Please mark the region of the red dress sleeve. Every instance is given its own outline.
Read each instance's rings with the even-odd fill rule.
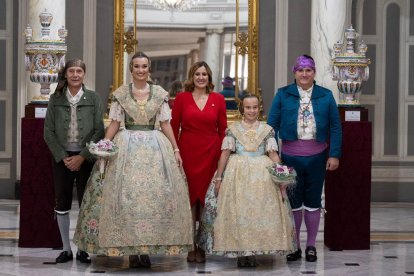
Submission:
[[[220,97],[219,105],[218,124],[218,134],[220,138],[220,142],[221,141],[223,140],[225,135],[225,131],[227,127],[227,123],[226,104],[225,99],[223,95],[219,94],[218,94]]]
[[[175,99],[174,102],[174,104],[172,110],[172,116],[171,123],[170,121],[173,130],[176,141],[178,142],[180,128],[182,117],[183,105],[183,101],[182,95],[178,94]]]

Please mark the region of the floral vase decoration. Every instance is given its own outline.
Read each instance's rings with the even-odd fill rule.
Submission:
[[[31,99],[31,103],[38,104],[47,104],[49,100],[51,90],[50,85],[58,82],[58,74],[60,69],[64,66],[67,49],[66,41],[67,31],[63,26],[58,31],[58,38],[52,38],[50,31],[50,27],[54,16],[45,9],[42,13],[39,14],[39,20],[41,27],[40,29],[41,37],[34,40],[33,33],[33,28],[28,24],[24,31],[25,39],[25,69],[30,72],[30,79],[32,82],[40,84],[40,95],[36,95]]]

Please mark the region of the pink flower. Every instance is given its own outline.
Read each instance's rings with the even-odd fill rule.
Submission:
[[[103,139],[96,143],[90,142],[88,146],[90,151],[95,154],[96,153],[99,157],[99,152],[108,153],[114,153],[118,151],[118,147],[110,140],[105,140]]]
[[[288,167],[288,166],[276,163],[275,163],[271,166],[267,167],[268,170],[271,175],[272,179],[275,183],[294,183],[296,178],[296,172],[292,167]]]
[[[96,219],[91,219],[88,223],[89,228],[92,229],[96,229],[96,228],[98,224]]]

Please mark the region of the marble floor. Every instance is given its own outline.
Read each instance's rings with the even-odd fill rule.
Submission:
[[[414,204],[376,203],[371,204],[371,250],[363,250],[330,251],[323,243],[323,218],[321,222],[321,229],[317,240],[318,262],[310,263],[304,260],[286,264],[285,258],[281,256],[274,257],[264,256],[258,258],[259,265],[255,268],[241,269],[237,268],[235,259],[208,256],[206,264],[187,264],[185,256],[169,257],[155,256],[151,257],[153,265],[151,269],[128,269],[126,258],[104,257],[94,256],[90,265],[82,264],[75,261],[63,264],[53,264],[55,258],[61,251],[44,248],[18,248],[17,242],[19,227],[19,202],[14,200],[0,200],[0,276],[13,275],[37,275],[41,276],[56,275],[62,276],[69,275],[87,275],[91,274],[122,275],[194,275],[198,274],[221,275],[302,275],[306,274],[331,275],[414,275]],[[71,222],[72,236],[76,221],[76,212],[71,213]],[[302,229],[303,240],[305,239],[305,233]],[[76,247],[72,244],[72,249],[76,252]],[[74,210],[78,209],[74,203]]]

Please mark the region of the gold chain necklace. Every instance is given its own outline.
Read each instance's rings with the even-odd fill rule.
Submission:
[[[252,143],[256,140],[257,136],[256,128],[257,126],[258,121],[257,120],[254,122],[255,123],[249,124],[243,120],[242,119],[242,123],[243,127],[247,130],[244,133],[244,135],[248,140],[251,144]]]
[[[140,100],[138,100],[136,99],[136,102],[138,106],[139,112],[142,116],[145,116],[146,115],[145,108],[146,103],[147,105],[148,99]]]
[[[146,86],[142,89],[140,89],[136,88],[134,84],[133,85],[134,89],[138,92],[134,93],[133,92],[135,100],[138,106],[138,109],[141,116],[146,116],[145,107],[148,101],[149,96],[148,94],[149,90],[149,86],[147,83]],[[140,92],[145,92],[143,93],[138,93]],[[144,99],[139,99],[142,98]]]

